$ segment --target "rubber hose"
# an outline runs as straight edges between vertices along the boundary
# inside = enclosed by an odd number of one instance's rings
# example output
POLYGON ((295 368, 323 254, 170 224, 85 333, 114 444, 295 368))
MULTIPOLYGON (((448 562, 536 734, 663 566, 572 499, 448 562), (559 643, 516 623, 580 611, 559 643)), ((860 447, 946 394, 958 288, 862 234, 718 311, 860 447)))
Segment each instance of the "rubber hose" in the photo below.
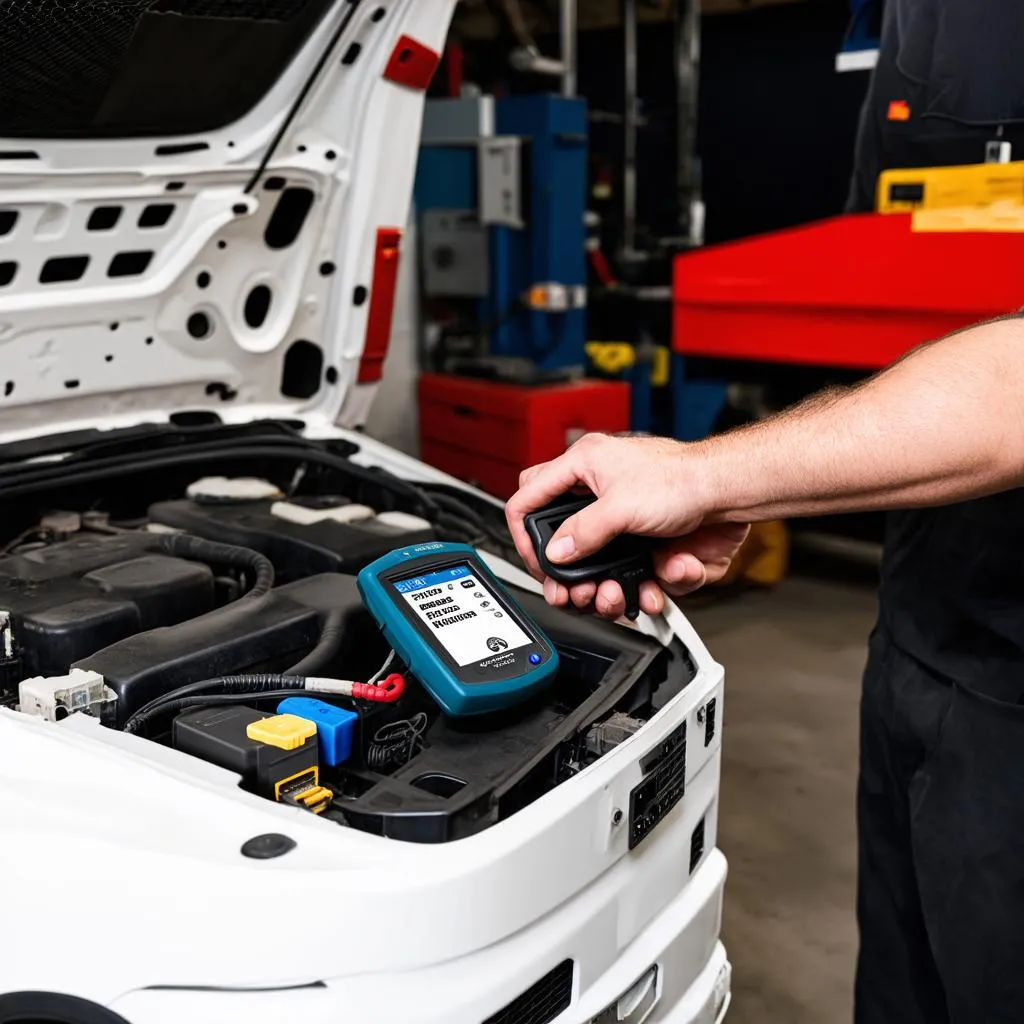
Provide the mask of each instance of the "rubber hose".
POLYGON ((216 542, 186 534, 162 534, 153 536, 152 549, 177 557, 202 562, 211 562, 236 568, 247 573, 253 579, 250 588, 240 601, 252 602, 263 597, 274 587, 275 575, 273 565, 265 556, 251 549, 216 542))

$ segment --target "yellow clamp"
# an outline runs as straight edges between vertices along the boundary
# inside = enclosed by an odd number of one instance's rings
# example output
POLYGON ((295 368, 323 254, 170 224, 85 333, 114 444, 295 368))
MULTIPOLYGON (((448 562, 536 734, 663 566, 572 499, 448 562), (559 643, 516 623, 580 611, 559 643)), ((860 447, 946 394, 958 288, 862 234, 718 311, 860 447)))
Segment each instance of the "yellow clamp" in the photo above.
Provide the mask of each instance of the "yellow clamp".
MULTIPOLYGON (((636 362, 636 354, 634 346, 625 342, 588 342, 585 346, 585 351, 592 364, 599 370, 610 375, 618 375, 633 368, 636 362)), ((652 386, 661 388, 669 384, 671 352, 667 346, 656 346, 653 355, 650 380, 652 386)))

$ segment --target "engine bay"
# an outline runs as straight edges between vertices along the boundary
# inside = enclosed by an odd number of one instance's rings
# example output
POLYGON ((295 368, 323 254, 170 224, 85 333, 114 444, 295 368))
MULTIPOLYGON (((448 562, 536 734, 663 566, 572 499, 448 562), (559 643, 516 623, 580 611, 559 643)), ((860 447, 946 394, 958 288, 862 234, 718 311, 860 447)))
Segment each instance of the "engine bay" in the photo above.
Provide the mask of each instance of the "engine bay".
POLYGON ((470 835, 508 818, 628 739, 693 678, 693 665, 681 643, 665 646, 636 629, 549 607, 540 595, 515 587, 507 588, 558 649, 558 673, 552 684, 515 707, 466 719, 445 714, 394 651, 360 596, 356 576, 362 568, 400 547, 434 541, 456 541, 516 563, 501 509, 459 489, 412 484, 354 461, 355 445, 305 440, 294 424, 267 423, 238 428, 199 424, 49 442, 48 457, 0 459, 0 521, 15 528, 0 535, 0 707, 60 722, 72 714, 93 715, 105 725, 219 765, 238 775, 240 786, 270 800, 286 802, 350 828, 411 842, 440 843, 470 835))

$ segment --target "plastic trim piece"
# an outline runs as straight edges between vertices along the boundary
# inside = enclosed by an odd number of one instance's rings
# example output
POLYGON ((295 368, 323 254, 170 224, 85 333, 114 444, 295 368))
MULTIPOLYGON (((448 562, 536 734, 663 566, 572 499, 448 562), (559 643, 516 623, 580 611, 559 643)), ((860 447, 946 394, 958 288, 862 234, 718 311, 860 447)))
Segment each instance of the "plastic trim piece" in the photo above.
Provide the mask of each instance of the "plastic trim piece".
POLYGON ((396 43, 383 74, 384 79, 409 88, 424 91, 428 89, 440 63, 440 55, 422 43, 407 35, 402 35, 396 43))
POLYGON ((397 228, 380 228, 377 233, 370 307, 368 312, 366 337, 359 368, 358 380, 359 384, 380 382, 383 372, 383 364, 387 354, 390 338, 398 274, 402 231, 397 228))

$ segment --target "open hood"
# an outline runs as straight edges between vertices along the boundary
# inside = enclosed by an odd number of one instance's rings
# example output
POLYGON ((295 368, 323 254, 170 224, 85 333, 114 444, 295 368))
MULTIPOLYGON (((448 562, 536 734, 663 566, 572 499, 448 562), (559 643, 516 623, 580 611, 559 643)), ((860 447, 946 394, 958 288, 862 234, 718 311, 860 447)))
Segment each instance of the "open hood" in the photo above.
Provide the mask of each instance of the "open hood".
POLYGON ((226 423, 271 417, 325 424, 352 419, 378 381, 388 340, 402 231, 410 203, 425 91, 439 61, 455 0, 122 0, 117 3, 23 0, 0 15, 0 354, 0 443, 53 432, 164 421, 183 412, 214 412, 226 423))

